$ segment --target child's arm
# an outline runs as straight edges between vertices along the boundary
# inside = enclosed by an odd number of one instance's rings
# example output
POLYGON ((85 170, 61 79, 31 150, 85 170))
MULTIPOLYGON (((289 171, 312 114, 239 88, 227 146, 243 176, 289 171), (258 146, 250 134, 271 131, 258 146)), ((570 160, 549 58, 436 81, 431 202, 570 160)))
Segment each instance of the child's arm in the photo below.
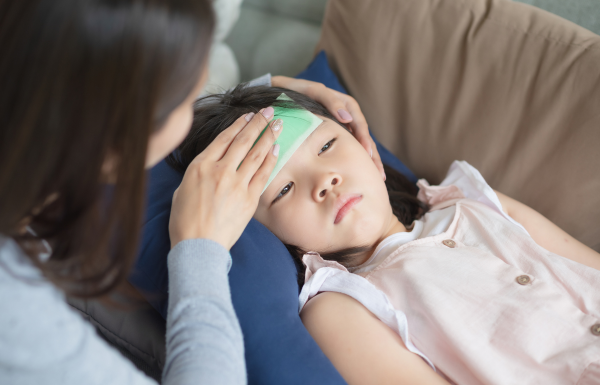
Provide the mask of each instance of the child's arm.
POLYGON ((422 358, 406 349, 400 337, 356 300, 344 294, 332 292, 324 292, 309 301, 302 311, 301 318, 306 328, 346 381, 350 384, 423 384, 448 385, 448 383, 432 370, 422 358))
POLYGON ((600 270, 600 254, 577 240, 565 232, 552 222, 536 211, 526 205, 515 200, 497 191, 495 191, 498 196, 504 211, 511 217, 525 227, 537 244, 554 253, 591 267, 600 270))

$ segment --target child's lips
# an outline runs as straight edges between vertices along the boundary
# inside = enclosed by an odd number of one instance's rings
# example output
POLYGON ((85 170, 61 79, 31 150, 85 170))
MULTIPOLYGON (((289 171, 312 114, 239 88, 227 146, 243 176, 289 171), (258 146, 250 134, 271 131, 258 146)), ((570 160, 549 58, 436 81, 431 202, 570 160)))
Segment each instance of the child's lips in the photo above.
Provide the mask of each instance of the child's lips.
POLYGON ((339 223, 352 208, 362 200, 362 195, 358 194, 346 194, 340 196, 336 199, 334 209, 335 217, 334 224, 339 223))

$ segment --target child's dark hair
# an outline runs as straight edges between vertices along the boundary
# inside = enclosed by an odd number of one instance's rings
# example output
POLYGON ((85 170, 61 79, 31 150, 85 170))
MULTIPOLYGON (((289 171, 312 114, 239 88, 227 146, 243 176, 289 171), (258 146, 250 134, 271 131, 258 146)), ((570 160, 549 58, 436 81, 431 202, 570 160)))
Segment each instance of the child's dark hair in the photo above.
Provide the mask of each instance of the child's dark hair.
MULTIPOLYGON (((261 109, 270 106, 278 106, 290 108, 303 108, 314 114, 326 117, 340 124, 337 120, 324 106, 305 95, 283 88, 264 86, 249 87, 243 83, 233 89, 222 94, 211 95, 198 99, 194 107, 194 117, 190 133, 178 148, 176 152, 168 156, 166 161, 172 168, 184 173, 191 161, 209 145, 221 132, 230 126, 243 114, 251 112, 257 113, 261 109), (285 93, 293 102, 276 99, 281 93, 285 93)), ((384 165, 386 176, 386 185, 394 215, 406 226, 410 226, 415 219, 419 219, 428 209, 427 205, 416 198, 418 190, 405 176, 394 169, 384 165)), ((324 259, 338 262, 345 266, 349 266, 354 257, 363 254, 372 248, 370 246, 352 248, 321 254, 324 259)), ((304 281, 305 268, 302 261, 303 255, 309 250, 304 250, 297 246, 285 244, 294 260, 298 271, 298 283, 301 288, 304 281)))

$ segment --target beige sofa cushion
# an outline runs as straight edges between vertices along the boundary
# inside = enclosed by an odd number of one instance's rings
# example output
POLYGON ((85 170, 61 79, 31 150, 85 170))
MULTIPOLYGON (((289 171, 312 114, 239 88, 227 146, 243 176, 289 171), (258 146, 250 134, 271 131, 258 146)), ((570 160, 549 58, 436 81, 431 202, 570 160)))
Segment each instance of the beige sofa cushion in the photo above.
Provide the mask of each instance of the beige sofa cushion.
POLYGON ((376 137, 418 175, 433 183, 440 183, 453 159, 465 160, 478 168, 492 187, 536 209, 582 242, 600 251, 600 36, 564 19, 535 7, 506 0, 331 0, 326 11, 321 38, 316 50, 326 50, 332 67, 352 95, 358 100, 376 137))

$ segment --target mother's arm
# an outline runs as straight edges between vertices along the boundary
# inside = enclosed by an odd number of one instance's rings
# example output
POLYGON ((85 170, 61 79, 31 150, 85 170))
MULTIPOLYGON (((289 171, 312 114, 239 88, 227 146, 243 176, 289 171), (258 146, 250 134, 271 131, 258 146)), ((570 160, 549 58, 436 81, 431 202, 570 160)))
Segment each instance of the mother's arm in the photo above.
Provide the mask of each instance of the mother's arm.
POLYGON ((523 226, 535 241, 535 242, 549 251, 564 257, 596 269, 600 270, 600 254, 582 243, 567 233, 541 214, 528 206, 495 190, 503 209, 508 215, 523 226))
POLYGON ((347 295, 333 292, 326 292, 318 295, 308 302, 301 313, 301 318, 306 328, 326 355, 344 378, 350 384, 449 384, 434 372, 422 358, 406 349, 402 339, 361 304, 347 295))
POLYGON ((262 191, 276 163, 278 145, 272 145, 284 128, 269 124, 270 129, 256 141, 263 128, 273 117, 274 108, 268 107, 255 114, 249 113, 239 118, 228 128, 221 132, 213 142, 190 163, 180 185, 174 193, 169 226, 169 235, 173 247, 168 257, 169 285, 169 303, 166 340, 167 358, 163 372, 163 384, 196 384, 227 385, 247 383, 244 356, 243 336, 232 304, 227 273, 231 265, 231 258, 228 252, 240 236, 256 209, 262 191))

